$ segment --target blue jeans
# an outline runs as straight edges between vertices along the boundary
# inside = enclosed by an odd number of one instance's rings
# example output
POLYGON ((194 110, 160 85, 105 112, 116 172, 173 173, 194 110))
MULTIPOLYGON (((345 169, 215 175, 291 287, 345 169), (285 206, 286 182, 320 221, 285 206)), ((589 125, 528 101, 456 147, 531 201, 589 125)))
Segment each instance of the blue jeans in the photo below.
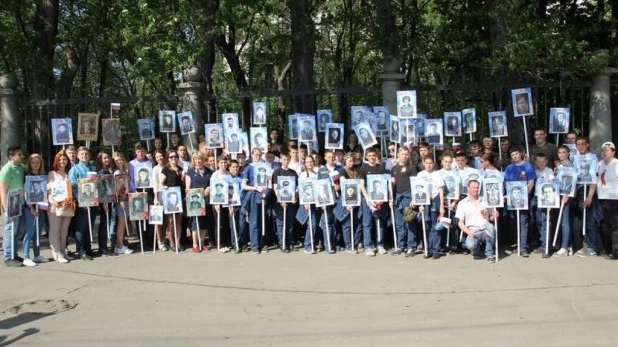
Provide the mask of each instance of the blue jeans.
POLYGON ((236 248, 236 238, 238 238, 238 248, 241 249, 245 243, 244 240, 243 233, 240 226, 241 224, 239 219, 240 213, 240 207, 233 207, 234 211, 234 215, 228 214, 228 220, 230 228, 230 232, 231 242, 232 248, 236 248), (235 232, 234 225, 236 226, 236 236, 235 232))
POLYGON ((441 245, 441 230, 436 229, 437 223, 437 218, 439 214, 439 208, 440 202, 439 196, 431 199, 431 204, 424 206, 424 210, 423 214, 425 219, 425 228, 427 235, 427 244, 426 246, 429 253, 439 253, 441 245))
POLYGON ((102 252, 107 249, 108 233, 108 221, 107 214, 109 214, 109 222, 110 244, 113 251, 116 243, 116 238, 115 236, 116 232, 115 228, 116 224, 116 213, 115 204, 109 204, 108 213, 107 213, 100 207, 100 221, 98 231, 98 240, 99 252, 102 252))
POLYGON ((92 250, 91 251, 90 232, 90 227, 94 225, 94 221, 96 216, 96 208, 91 206, 90 211, 90 222, 88 219, 88 208, 84 208, 78 207, 75 213, 75 232, 76 244, 77 252, 81 255, 87 254, 91 256, 92 250))
POLYGON ((599 230, 600 226, 597 222, 593 217, 593 209, 598 207, 599 202, 595 194, 594 196, 591 205, 586 209, 583 208, 584 197, 583 196, 583 188, 578 190, 578 194, 576 200, 572 205, 573 207, 572 214, 574 211, 574 217, 576 216, 581 222, 583 225, 583 219, 584 211, 586 211, 586 215, 585 232, 586 230, 585 240, 588 250, 596 251, 598 247, 599 230))
POLYGON ((286 208, 285 217, 285 231, 284 229, 283 208, 278 204, 276 208, 281 209, 281 218, 277 217, 276 222, 278 241, 280 248, 285 249, 291 249, 293 242, 293 235, 295 219, 296 213, 297 215, 298 205, 294 204, 288 204, 286 208), (283 242, 283 236, 285 232, 285 245, 283 242))
POLYGON ((332 250, 336 250, 336 237, 335 222, 334 224, 335 218, 332 212, 333 210, 333 206, 326 206, 326 209, 319 208, 318 222, 324 218, 325 227, 323 229, 320 222, 320 229, 322 229, 322 234, 324 247, 329 251, 332 250), (326 217, 327 215, 328 223, 326 223, 326 217))
POLYGON ((561 223, 561 248, 567 249, 572 246, 572 231, 571 227, 574 222, 574 216, 572 210, 573 198, 569 198, 568 202, 563 208, 561 223))
POLYGON ((479 252, 479 246, 485 242, 485 256, 494 256, 495 232, 495 228, 493 224, 488 221, 485 225, 484 230, 475 231, 474 237, 468 236, 465 242, 465 247, 471 251, 476 256, 479 252))
MULTIPOLYGON (((306 230, 304 247, 306 251, 310 251, 314 250, 314 249, 317 244, 317 234, 318 222, 316 208, 312 205, 310 208, 310 215, 309 217, 311 221, 311 226, 309 220, 307 220, 306 225, 306 230), (312 248, 311 242, 313 236, 313 244, 314 248, 312 248)), ((305 208, 302 206, 298 208, 305 208)))
MULTIPOLYGON (((519 220, 520 224, 520 251, 528 251, 528 247, 527 240, 529 224, 529 210, 519 210, 520 218, 519 220)), ((509 215, 511 219, 516 219, 517 215, 517 211, 509 211, 509 215)), ((514 228, 517 224, 513 224, 514 228)), ((518 222, 516 220, 514 223, 518 222)))
POLYGON ((383 238, 384 226, 378 225, 379 221, 372 215, 371 210, 363 199, 361 203, 362 213, 363 237, 363 242, 365 250, 371 250, 375 248, 377 243, 377 247, 383 247, 383 238), (374 221, 376 225, 376 229, 381 229, 376 231, 378 235, 376 235, 376 241, 375 243, 372 232, 374 221))
MULTIPOLYGON (((403 222, 403 211, 405 203, 401 203, 393 208, 395 222, 395 226, 397 235, 397 244, 398 248, 406 249, 416 249, 416 222, 413 220, 409 222, 403 222)), ((409 201, 408 204, 409 207, 409 201)))
MULTIPOLYGON (((535 206, 534 210, 535 212, 535 216, 538 233, 539 232, 541 244, 541 248, 544 252, 546 247, 547 239, 546 240, 547 232, 547 222, 548 216, 547 209, 539 208, 535 206)), ((552 243, 551 234, 551 224, 550 226, 550 238, 549 242, 552 243)))
MULTIPOLYGON (((40 256, 40 247, 36 243, 36 220, 34 216, 28 207, 24 207, 23 211, 23 215, 25 222, 25 235, 23 241, 23 255, 24 259, 30 259, 29 253, 31 241, 33 244, 33 252, 35 258, 40 256)), ((42 217, 46 213, 43 211, 39 211, 39 233, 40 233, 42 217)))
POLYGON ((18 234, 20 218, 15 218, 13 224, 7 217, 6 211, 4 216, 5 220, 4 233, 3 240, 4 260, 10 260, 12 257, 15 258, 17 257, 17 252, 16 252, 18 244, 17 245, 18 239, 18 234), (13 234, 13 243, 14 249, 11 248, 12 244, 11 243, 11 235, 13 230, 16 230, 13 234))
POLYGON ((362 231, 363 226, 359 217, 360 207, 353 207, 353 214, 348 215, 348 217, 343 220, 342 225, 342 229, 345 247, 348 250, 352 250, 356 246, 361 243, 362 231), (354 237, 353 244, 351 239, 352 223, 354 224, 354 237))

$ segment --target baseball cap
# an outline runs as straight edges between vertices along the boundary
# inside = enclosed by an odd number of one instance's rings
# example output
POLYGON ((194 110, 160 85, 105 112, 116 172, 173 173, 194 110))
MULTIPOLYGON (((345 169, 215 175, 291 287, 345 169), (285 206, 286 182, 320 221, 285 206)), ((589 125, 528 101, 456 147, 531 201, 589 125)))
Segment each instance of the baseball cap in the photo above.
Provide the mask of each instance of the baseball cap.
POLYGON ((605 142, 604 144, 603 142, 602 148, 607 147, 611 148, 611 149, 615 150, 616 148, 614 144, 615 143, 609 142, 605 142))

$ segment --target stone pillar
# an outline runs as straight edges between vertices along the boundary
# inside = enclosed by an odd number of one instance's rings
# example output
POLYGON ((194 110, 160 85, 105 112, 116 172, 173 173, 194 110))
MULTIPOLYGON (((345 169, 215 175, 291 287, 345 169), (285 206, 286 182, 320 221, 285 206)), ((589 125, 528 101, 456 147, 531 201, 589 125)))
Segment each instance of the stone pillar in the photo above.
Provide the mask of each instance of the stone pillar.
POLYGON ((400 63, 395 59, 385 59, 383 70, 383 72, 380 76, 382 83, 383 106, 387 106, 391 115, 396 115, 396 92, 400 89, 402 81, 405 79, 405 75, 400 72, 400 63))
POLYGON ((610 89, 610 74, 618 72, 618 69, 612 68, 606 68, 594 77, 590 93, 590 108, 589 121, 590 127, 589 131, 590 151, 597 153, 600 159, 601 148, 602 144, 607 141, 612 141, 612 121, 611 112, 610 89))
POLYGON ((7 161, 7 151, 9 146, 16 145, 21 145, 20 132, 20 127, 16 93, 17 83, 17 79, 15 75, 11 73, 7 73, 7 74, 0 76, 0 114, 2 118, 0 120, 0 140, 1 164, 4 165, 7 161))
POLYGON ((182 112, 192 111, 196 133, 183 136, 183 142, 187 147, 190 152, 193 147, 194 152, 198 150, 198 136, 204 134, 204 124, 202 112, 202 103, 201 92, 203 85, 201 82, 201 75, 197 67, 192 67, 185 70, 183 74, 183 78, 184 82, 177 85, 177 89, 182 101, 182 112))

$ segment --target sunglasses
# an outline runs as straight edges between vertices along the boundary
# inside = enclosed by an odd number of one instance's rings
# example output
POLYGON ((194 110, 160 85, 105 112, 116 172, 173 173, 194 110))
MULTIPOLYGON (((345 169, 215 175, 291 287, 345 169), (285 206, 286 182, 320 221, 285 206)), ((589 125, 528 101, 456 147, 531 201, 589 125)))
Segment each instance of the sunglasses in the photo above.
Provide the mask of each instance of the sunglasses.
POLYGON ((169 155, 169 159, 178 159, 178 156, 174 155, 170 156, 169 155))

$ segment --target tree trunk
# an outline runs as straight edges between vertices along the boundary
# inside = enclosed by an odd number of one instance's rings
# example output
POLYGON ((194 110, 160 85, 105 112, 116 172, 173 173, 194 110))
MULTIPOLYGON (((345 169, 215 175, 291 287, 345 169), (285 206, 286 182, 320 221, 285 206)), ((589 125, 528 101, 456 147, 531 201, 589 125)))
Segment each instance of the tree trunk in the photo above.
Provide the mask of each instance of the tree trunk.
POLYGON ((45 99, 53 96, 54 82, 53 66, 54 56, 55 42, 58 32, 59 0, 38 0, 36 4, 34 23, 34 35, 31 49, 33 62, 32 79, 32 91, 35 99, 45 99))
POLYGON ((206 35, 204 39, 205 53, 199 58, 197 63, 201 73, 202 73, 202 79, 205 84, 205 89, 207 97, 207 107, 202 109, 202 115, 200 115, 205 123, 214 123, 216 120, 216 100, 213 98, 214 94, 212 75, 215 62, 215 35, 214 31, 215 21, 215 17, 220 2, 218 1, 208 1, 202 2, 201 13, 203 20, 203 28, 206 32, 206 35))
POLYGON ((315 96, 309 93, 314 87, 314 70, 315 40, 315 25, 311 16, 313 12, 310 5, 309 0, 288 0, 288 4, 291 14, 291 33, 292 67, 292 78, 293 88, 298 91, 302 91, 303 95, 295 96, 294 101, 295 111, 308 114, 315 114, 316 109, 315 104, 315 96))

